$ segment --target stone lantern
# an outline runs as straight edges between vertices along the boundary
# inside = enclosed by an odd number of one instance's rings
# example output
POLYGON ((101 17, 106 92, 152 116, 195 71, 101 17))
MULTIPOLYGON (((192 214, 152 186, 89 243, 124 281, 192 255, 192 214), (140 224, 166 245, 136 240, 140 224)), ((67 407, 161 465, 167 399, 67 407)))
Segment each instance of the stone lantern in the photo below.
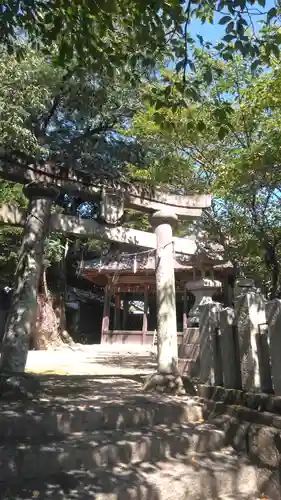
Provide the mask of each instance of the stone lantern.
POLYGON ((116 225, 123 215, 124 211, 124 199, 123 194, 120 190, 118 191, 114 190, 114 188, 104 188, 101 195, 100 210, 100 217, 104 220, 106 224, 112 225, 116 225))
POLYGON ((194 327, 199 325, 199 316, 200 306, 204 304, 212 302, 212 298, 214 294, 220 290, 222 286, 221 282, 217 280, 206 278, 199 279, 201 280, 187 282, 186 285, 187 290, 191 292, 195 297, 195 301, 193 306, 189 313, 188 321, 188 326, 194 326, 194 327))

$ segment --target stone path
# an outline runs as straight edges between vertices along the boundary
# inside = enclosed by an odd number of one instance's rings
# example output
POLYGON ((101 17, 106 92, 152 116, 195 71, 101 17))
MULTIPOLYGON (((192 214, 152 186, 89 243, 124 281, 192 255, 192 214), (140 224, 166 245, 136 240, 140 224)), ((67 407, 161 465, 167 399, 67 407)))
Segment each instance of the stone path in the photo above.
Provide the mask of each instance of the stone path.
POLYGON ((80 352, 58 351, 54 353, 31 353, 28 362, 29 372, 39 367, 41 388, 40 393, 30 401, 0 401, 0 500, 38 499, 69 500, 189 500, 218 499, 253 500, 260 497, 256 491, 256 473, 252 465, 225 445, 224 433, 202 419, 202 406, 198 398, 162 396, 142 393, 142 377, 154 369, 156 360, 146 349, 138 354, 135 349, 107 349, 86 347, 80 352), (90 375, 83 375, 90 365, 90 375))

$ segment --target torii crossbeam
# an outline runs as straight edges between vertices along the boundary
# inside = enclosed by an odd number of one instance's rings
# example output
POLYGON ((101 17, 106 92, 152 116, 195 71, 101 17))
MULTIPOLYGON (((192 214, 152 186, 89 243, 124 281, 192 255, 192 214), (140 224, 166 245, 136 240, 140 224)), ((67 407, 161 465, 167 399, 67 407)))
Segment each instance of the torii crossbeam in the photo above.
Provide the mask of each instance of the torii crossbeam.
POLYGON ((40 278, 43 259, 44 240, 50 230, 82 236, 91 236, 100 239, 156 249, 156 277, 158 332, 158 371, 177 374, 177 335, 173 252, 193 255, 196 250, 195 242, 189 239, 173 238, 171 225, 179 218, 192 220, 201 216, 202 210, 211 206, 211 197, 199 195, 181 196, 162 192, 157 189, 147 189, 126 185, 104 183, 84 174, 65 170, 49 164, 41 165, 21 163, 11 158, 7 161, 0 160, 0 175, 8 180, 25 184, 25 193, 29 200, 29 206, 26 214, 14 209, 2 208, 0 219, 7 223, 13 219, 15 224, 24 225, 23 240, 19 255, 15 286, 11 309, 2 344, 0 370, 8 372, 23 372, 25 368, 31 334, 37 307, 36 298, 40 278), (53 200, 63 193, 78 195, 84 200, 99 200, 104 225, 94 221, 52 213, 53 200), (132 208, 151 214, 154 233, 126 229, 118 224, 126 208, 132 208))

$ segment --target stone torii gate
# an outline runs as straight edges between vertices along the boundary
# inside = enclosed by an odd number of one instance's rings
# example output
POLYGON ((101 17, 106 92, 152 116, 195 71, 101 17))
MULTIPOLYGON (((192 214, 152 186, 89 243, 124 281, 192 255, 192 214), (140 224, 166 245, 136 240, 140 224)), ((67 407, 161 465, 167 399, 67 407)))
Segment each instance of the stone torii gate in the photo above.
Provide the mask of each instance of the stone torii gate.
POLYGON ((44 240, 49 231, 59 232, 64 234, 89 237, 144 247, 156 250, 156 280, 158 335, 158 371, 164 373, 177 373, 177 337, 175 287, 173 259, 174 252, 184 254, 187 259, 196 252, 196 244, 192 239, 173 238, 172 229, 178 218, 192 220, 201 216, 203 210, 211 205, 211 197, 207 195, 182 196, 163 193, 158 190, 144 190, 140 188, 117 185, 104 187, 87 177, 87 182, 75 173, 69 172, 66 180, 59 171, 36 167, 6 166, 0 165, 0 173, 4 178, 25 184, 24 191, 29 200, 27 212, 6 206, 0 207, 0 222, 24 226, 22 245, 19 254, 12 305, 7 321, 2 346, 0 370, 8 372, 23 372, 26 364, 29 342, 36 313, 36 299, 42 265, 44 240), (61 215, 52 211, 56 199, 60 193, 80 194, 87 200, 99 199, 101 216, 104 223, 91 220, 82 220, 78 217, 61 215), (126 208, 133 208, 150 214, 154 233, 132 230, 117 225, 126 208))

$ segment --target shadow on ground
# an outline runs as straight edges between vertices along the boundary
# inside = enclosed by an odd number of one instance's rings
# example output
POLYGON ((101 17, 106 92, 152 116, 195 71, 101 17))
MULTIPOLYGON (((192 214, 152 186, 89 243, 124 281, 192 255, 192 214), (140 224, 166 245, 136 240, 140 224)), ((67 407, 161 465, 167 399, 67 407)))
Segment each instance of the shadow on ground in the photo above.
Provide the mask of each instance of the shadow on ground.
POLYGON ((39 377, 41 389, 37 396, 27 401, 0 401, 0 496, 1 500, 41 499, 66 500, 76 499, 117 500, 184 500, 219 499, 224 491, 231 495, 227 498, 254 500, 253 494, 243 490, 243 484, 247 484, 254 473, 250 465, 243 458, 224 450, 224 434, 210 425, 200 421, 201 409, 198 400, 142 393, 141 375, 115 376, 44 376, 39 377))

